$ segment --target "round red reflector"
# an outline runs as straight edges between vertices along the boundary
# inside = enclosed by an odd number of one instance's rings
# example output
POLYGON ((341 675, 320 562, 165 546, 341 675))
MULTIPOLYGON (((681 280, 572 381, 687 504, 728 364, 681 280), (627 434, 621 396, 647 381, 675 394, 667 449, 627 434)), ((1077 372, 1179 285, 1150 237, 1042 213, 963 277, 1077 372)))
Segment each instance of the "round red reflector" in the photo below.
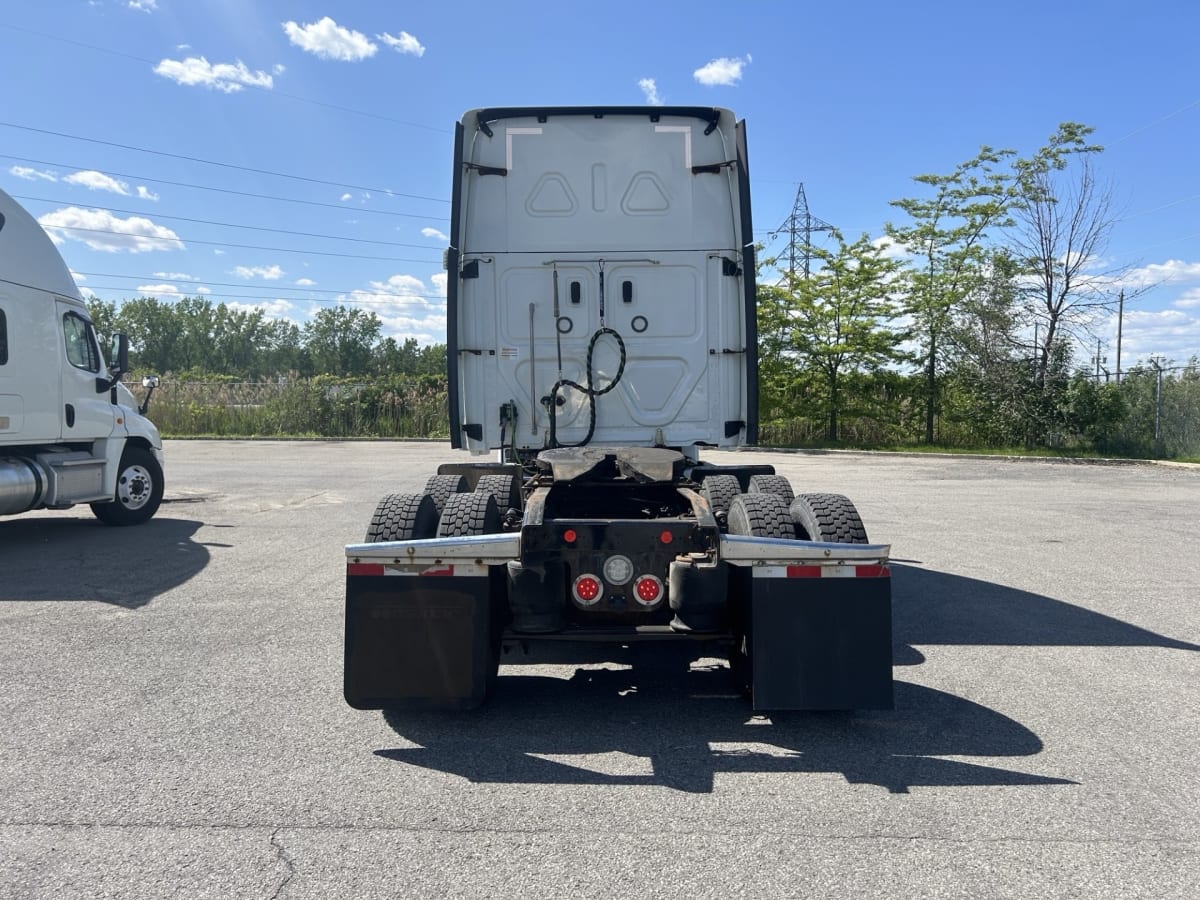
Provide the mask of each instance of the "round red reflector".
POLYGON ((660 542, 664 544, 668 544, 672 542, 673 537, 670 531, 663 530, 660 535, 660 542))
POLYGON ((600 596, 602 589, 601 583, 595 576, 589 575, 583 575, 576 579, 574 586, 574 592, 576 599, 585 604, 590 604, 596 602, 600 596))
POLYGON ((662 592, 662 585, 660 580, 653 576, 643 576, 636 581, 635 590, 638 600, 644 604, 652 604, 658 600, 662 592))
POLYGON ((567 543, 575 543, 578 537, 577 532, 573 529, 567 529, 563 534, 563 540, 567 543))

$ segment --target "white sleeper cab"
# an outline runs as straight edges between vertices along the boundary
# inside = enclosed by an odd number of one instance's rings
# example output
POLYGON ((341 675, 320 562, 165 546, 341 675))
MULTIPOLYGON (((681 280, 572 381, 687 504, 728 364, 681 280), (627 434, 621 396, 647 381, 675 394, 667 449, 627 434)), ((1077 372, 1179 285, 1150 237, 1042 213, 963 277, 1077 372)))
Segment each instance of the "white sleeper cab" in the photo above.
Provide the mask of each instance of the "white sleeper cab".
MULTIPOLYGON (((115 334, 107 366, 93 323, 72 276, 50 238, 33 217, 4 192, 0 190, 0 515, 12 515, 43 508, 62 509, 88 502, 97 518, 112 525, 138 524, 154 516, 163 496, 163 454, 160 434, 120 379, 128 369, 128 338, 115 334)), ((143 382, 151 391, 158 381, 152 377, 143 382)))

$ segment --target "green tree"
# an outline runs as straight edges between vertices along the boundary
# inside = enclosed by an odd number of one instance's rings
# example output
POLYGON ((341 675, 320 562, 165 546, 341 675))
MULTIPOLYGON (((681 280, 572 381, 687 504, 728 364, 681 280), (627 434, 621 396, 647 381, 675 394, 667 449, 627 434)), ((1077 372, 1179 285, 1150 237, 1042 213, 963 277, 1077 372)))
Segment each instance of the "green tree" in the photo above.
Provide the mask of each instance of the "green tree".
POLYGON ((161 373, 175 371, 185 367, 176 352, 183 336, 181 323, 173 305, 160 302, 157 298, 144 296, 123 302, 117 310, 117 327, 129 335, 133 360, 138 368, 161 373))
POLYGON ((791 339, 791 313, 793 302, 792 293, 785 287, 760 283, 757 288, 758 371, 760 408, 765 419, 782 419, 800 414, 795 401, 800 388, 800 368, 791 339))
POLYGON ((364 376, 370 372, 373 351, 380 338, 382 323, 374 312, 340 306, 321 309, 302 329, 303 342, 317 374, 364 376))
POLYGON ((942 357, 942 340, 958 304, 978 287, 987 258, 985 243, 990 229, 1010 225, 1010 209, 1013 198, 1013 174, 998 168, 1013 152, 984 146, 975 157, 960 164, 951 173, 918 175, 913 180, 931 189, 932 195, 891 201, 906 214, 911 222, 903 225, 886 224, 886 233, 912 255, 910 291, 906 310, 912 317, 924 360, 926 388, 925 442, 932 443, 937 410, 939 362, 942 357))
POLYGON ((909 335, 888 326, 898 316, 893 297, 902 263, 888 256, 865 234, 848 246, 840 233, 833 231, 836 249, 809 248, 820 266, 808 277, 789 274, 787 281, 790 306, 786 311, 787 333, 790 344, 801 363, 818 377, 822 386, 822 402, 827 423, 827 439, 835 443, 839 438, 839 415, 844 407, 843 384, 847 374, 873 372, 905 358, 899 346, 909 335))
POLYGON ((116 303, 110 301, 106 302, 92 296, 87 299, 87 308, 101 342, 106 346, 116 332, 120 331, 117 321, 116 303))
POLYGON ((419 363, 419 347, 415 338, 406 338, 401 344, 393 337, 386 337, 374 349, 374 369, 381 374, 416 374, 419 363))

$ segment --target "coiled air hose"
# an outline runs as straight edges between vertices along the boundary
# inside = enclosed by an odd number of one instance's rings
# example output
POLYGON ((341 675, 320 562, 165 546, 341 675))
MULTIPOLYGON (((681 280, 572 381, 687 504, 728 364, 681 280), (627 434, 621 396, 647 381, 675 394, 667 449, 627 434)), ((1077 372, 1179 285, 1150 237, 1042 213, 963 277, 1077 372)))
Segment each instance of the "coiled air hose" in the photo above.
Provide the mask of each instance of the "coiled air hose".
POLYGON ((587 387, 571 380, 560 378, 554 385, 549 398, 549 444, 551 448, 564 447, 580 447, 588 445, 593 437, 596 424, 596 398, 613 390, 620 381, 626 364, 626 349, 624 341, 618 332, 603 325, 592 336, 589 342, 586 359, 586 373, 587 387), (561 387, 570 387, 586 394, 589 402, 589 425, 587 433, 583 440, 574 444, 559 444, 556 435, 556 418, 558 393, 561 387), (618 344, 620 356, 617 372, 607 385, 599 389, 593 388, 593 360, 594 350, 599 339, 606 334, 612 335, 618 344))

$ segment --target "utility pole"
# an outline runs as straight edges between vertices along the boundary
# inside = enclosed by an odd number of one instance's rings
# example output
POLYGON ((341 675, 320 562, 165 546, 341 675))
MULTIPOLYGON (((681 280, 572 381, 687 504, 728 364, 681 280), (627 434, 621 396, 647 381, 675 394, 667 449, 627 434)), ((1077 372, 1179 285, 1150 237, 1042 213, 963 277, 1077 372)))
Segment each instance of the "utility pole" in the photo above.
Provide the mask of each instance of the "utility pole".
POLYGON ((1119 385, 1121 378, 1121 358, 1123 317, 1124 295, 1123 288, 1119 293, 1119 301, 1118 324, 1116 355, 1116 380, 1119 385))
POLYGON ((1107 357, 1101 357, 1101 342, 1100 338, 1097 338, 1096 343, 1096 352, 1093 359, 1095 366, 1095 375, 1096 383, 1098 386, 1102 362, 1107 363, 1107 357))
POLYGON ((1155 409, 1155 456, 1161 459, 1164 455, 1161 426, 1162 384, 1164 370, 1159 360, 1164 358, 1151 356, 1149 361, 1157 371, 1155 409))
POLYGON ((803 182, 798 188, 792 212, 782 225, 768 236, 772 239, 785 232, 790 236, 787 250, 788 260, 788 275, 792 277, 796 275, 798 262, 802 265, 804 278, 809 278, 812 258, 812 237, 814 233, 835 231, 834 226, 812 215, 808 207, 803 182))

